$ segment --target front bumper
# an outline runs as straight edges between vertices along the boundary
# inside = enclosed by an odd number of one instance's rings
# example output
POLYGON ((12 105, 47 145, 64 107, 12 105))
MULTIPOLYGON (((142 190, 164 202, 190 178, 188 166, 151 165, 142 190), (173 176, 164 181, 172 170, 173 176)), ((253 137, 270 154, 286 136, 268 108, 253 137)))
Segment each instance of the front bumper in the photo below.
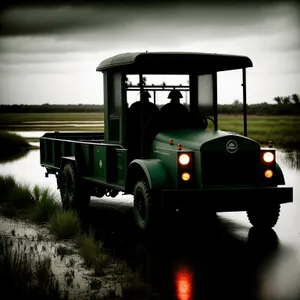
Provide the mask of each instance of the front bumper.
POLYGON ((293 187, 281 186, 283 187, 268 187, 246 188, 224 188, 188 190, 163 190, 161 196, 161 203, 163 207, 166 207, 178 209, 185 208, 185 209, 204 208, 208 207, 218 212, 240 211, 244 211, 253 206, 260 207, 271 205, 275 203, 279 204, 293 202, 293 187))

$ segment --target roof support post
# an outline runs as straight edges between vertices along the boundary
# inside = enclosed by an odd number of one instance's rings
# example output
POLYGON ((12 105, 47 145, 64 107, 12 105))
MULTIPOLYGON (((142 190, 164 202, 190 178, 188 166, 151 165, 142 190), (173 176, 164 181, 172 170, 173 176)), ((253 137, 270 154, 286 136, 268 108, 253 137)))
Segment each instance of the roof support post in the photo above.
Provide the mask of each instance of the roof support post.
POLYGON ((139 77, 140 92, 141 110, 141 124, 140 122, 141 130, 141 137, 140 141, 141 141, 140 147, 141 151, 141 158, 144 158, 144 150, 145 152, 144 145, 144 115, 145 107, 143 94, 144 90, 143 83, 143 76, 140 72, 139 77))
POLYGON ((243 68, 242 71, 242 76, 243 80, 242 84, 243 90, 243 112, 244 130, 244 136, 248 137, 247 136, 247 105, 246 88, 246 68, 243 68))
POLYGON ((214 130, 217 131, 218 129, 218 103, 217 86, 217 73, 215 72, 212 73, 213 85, 213 102, 214 126, 214 130))

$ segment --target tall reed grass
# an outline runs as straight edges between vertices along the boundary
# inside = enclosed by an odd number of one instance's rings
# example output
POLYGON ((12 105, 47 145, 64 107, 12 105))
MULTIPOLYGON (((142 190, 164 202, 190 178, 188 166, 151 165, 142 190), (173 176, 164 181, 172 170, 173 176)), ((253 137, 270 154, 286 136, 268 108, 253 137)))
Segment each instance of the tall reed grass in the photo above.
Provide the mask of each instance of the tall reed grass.
MULTIPOLYGON (((115 274, 117 281, 121 283, 122 299, 148 299, 144 296, 149 294, 149 290, 145 289, 146 285, 142 281, 137 274, 133 273, 128 267, 120 268, 112 268, 113 264, 113 257, 104 249, 101 241, 97 241, 92 230, 87 233, 82 233, 81 226, 81 221, 78 215, 75 211, 62 209, 53 193, 46 189, 35 186, 32 189, 29 185, 17 183, 12 176, 0 176, 0 201, 1 213, 5 212, 2 207, 9 207, 12 212, 14 212, 13 216, 24 217, 38 223, 45 222, 49 225, 51 231, 57 239, 73 239, 80 255, 83 259, 86 266, 94 271, 94 275, 99 276, 115 274)), ((5 286, 4 291, 18 299, 62 299, 60 290, 51 270, 51 261, 46 258, 36 257, 24 252, 18 252, 10 247, 0 236, 0 274, 6 274, 5 276, 0 275, 0 286, 3 282, 5 286), (14 289, 13 293, 10 289, 14 289)), ((66 250, 61 248, 57 251, 61 254, 67 255, 66 250)), ((115 293, 110 293, 110 296, 120 297, 115 293)))
POLYGON ((30 252, 26 252, 19 244, 15 247, 13 247, 13 243, 5 238, 0 237, 0 284, 2 297, 14 299, 28 299, 36 300, 40 299, 49 300, 58 300, 67 299, 60 290, 58 281, 56 280, 51 268, 51 258, 38 256, 30 252))

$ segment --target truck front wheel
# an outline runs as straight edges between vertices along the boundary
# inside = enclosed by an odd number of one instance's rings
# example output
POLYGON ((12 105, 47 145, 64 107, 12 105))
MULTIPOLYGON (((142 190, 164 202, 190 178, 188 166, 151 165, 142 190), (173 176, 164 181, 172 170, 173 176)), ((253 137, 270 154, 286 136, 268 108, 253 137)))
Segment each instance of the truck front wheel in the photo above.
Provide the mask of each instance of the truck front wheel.
POLYGON ((64 166, 61 175, 61 180, 60 191, 62 203, 64 209, 73 209, 79 212, 84 211, 89 205, 90 200, 90 196, 83 182, 80 180, 76 164, 67 162, 64 166))
POLYGON ((154 230, 157 224, 158 218, 158 211, 155 204, 157 200, 151 196, 151 192, 147 182, 145 179, 137 181, 137 182, 134 188, 134 213, 135 221, 137 226, 140 231, 150 231, 154 230))
POLYGON ((273 205, 262 207, 252 207, 247 210, 247 215, 250 222, 253 226, 258 228, 267 229, 274 227, 278 220, 280 213, 280 204, 273 204, 273 205))

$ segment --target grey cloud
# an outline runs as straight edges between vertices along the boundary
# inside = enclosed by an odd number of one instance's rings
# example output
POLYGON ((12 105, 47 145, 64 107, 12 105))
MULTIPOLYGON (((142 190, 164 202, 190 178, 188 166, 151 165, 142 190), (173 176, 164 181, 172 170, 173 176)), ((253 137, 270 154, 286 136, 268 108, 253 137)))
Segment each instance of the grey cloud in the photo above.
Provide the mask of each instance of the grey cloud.
MULTIPOLYGON (((91 29, 98 30, 105 30, 111 28, 120 28, 120 30, 130 24, 143 24, 150 27, 158 23, 162 26, 173 26, 177 28, 197 25, 207 27, 207 26, 218 27, 224 26, 229 27, 236 27, 240 26, 246 28, 250 25, 262 22, 272 14, 276 17, 283 13, 287 9, 279 6, 285 6, 281 4, 271 6, 267 4, 241 5, 234 4, 230 5, 219 4, 195 3, 184 2, 167 5, 164 3, 160 5, 148 6, 136 5, 127 6, 105 4, 101 5, 91 4, 76 6, 67 5, 69 6, 33 7, 27 6, 23 8, 13 7, 8 9, 3 12, 0 20, 0 35, 5 36, 36 35, 48 35, 68 33, 84 32, 91 29), (276 11, 278 5, 280 9, 276 11)), ((142 31, 143 27, 138 29, 142 31)))
MULTIPOLYGON (((273 51, 299 50, 299 31, 296 5, 280 3, 272 6, 266 4, 260 5, 227 6, 220 4, 216 7, 209 5, 201 5, 191 4, 167 6, 130 6, 96 5, 75 6, 39 7, 11 8, 4 11, 0 20, 1 29, 0 42, 1 61, 7 64, 36 63, 56 61, 70 61, 82 58, 87 59, 86 53, 93 55, 101 52, 118 53, 128 51, 156 51, 165 50, 176 51, 182 48, 188 49, 188 45, 195 44, 214 44, 214 41, 221 41, 225 44, 231 44, 242 37, 249 39, 249 49, 259 46, 260 50, 273 51), (250 41, 254 41, 256 45, 252 45, 250 41)), ((240 45, 236 45, 237 50, 240 45)))
MULTIPOLYGON (((21 35, 14 30, 17 39, 13 39, 14 35, 2 37, 0 47, 2 52, 39 52, 82 51, 86 50, 91 51, 96 47, 100 46, 105 49, 115 45, 132 43, 144 45, 150 43, 168 44, 175 41, 182 42, 205 39, 207 41, 222 38, 229 38, 246 35, 257 34, 271 34, 279 30, 283 30, 286 23, 291 27, 292 17, 287 22, 283 22, 291 12, 292 8, 288 7, 276 7, 268 10, 264 7, 249 9, 245 11, 238 11, 242 8, 219 7, 214 10, 210 7, 200 7, 182 6, 180 10, 176 6, 168 9, 141 8, 134 10, 125 8, 114 11, 112 7, 93 10, 89 8, 62 8, 57 11, 53 9, 44 11, 45 17, 29 18, 31 10, 24 12, 27 17, 24 16, 22 11, 18 11, 21 20, 27 18, 31 24, 26 28, 34 27, 31 34, 21 35), (40 27, 40 33, 48 30, 46 34, 34 34, 40 27), (117 18, 116 23, 113 17, 117 18), (32 40, 28 41, 29 36, 32 40)), ((21 23, 15 27, 14 23, 18 24, 16 10, 11 22, 13 28, 21 27, 21 23)), ((13 33, 10 23, 6 23, 10 29, 5 32, 13 33)), ((4 17, 3 22, 7 22, 4 17)))
POLYGON ((51 35, 66 32, 75 32, 79 30, 88 29, 92 28, 96 26, 104 29, 107 27, 119 26, 122 21, 118 16, 117 12, 105 7, 82 7, 78 8, 74 7, 62 6, 63 7, 47 8, 34 7, 32 8, 14 8, 6 11, 2 14, 0 22, 0 34, 4 36, 41 35, 51 35))
POLYGON ((35 54, 50 54, 80 52, 87 50, 91 51, 91 45, 86 43, 86 41, 78 39, 66 38, 60 38, 53 36, 40 36, 34 37, 22 36, 20 37, 2 37, 0 47, 0 51, 4 54, 35 54))
POLYGON ((28 53, 20 55, 13 53, 6 53, 2 55, 1 54, 0 63, 7 65, 20 64, 42 64, 53 63, 51 64, 79 61, 85 60, 86 62, 90 61, 88 59, 91 55, 83 52, 79 53, 46 53, 36 54, 28 53))

